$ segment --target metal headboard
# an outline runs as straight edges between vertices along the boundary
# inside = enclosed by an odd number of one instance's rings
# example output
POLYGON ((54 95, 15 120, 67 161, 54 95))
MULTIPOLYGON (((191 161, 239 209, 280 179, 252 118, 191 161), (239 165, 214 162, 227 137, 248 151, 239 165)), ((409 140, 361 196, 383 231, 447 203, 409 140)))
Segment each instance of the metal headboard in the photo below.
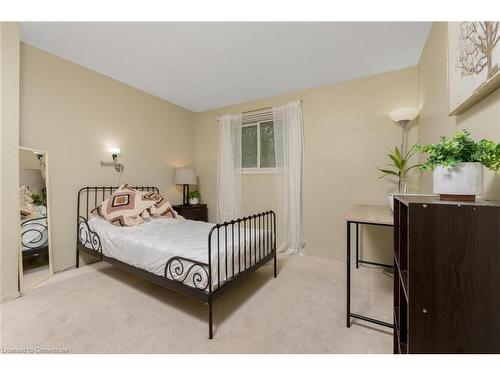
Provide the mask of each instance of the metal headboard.
MULTIPOLYGON (((108 197, 113 194, 114 191, 118 189, 118 186, 86 186, 88 187, 81 188, 78 193, 77 212, 77 223, 80 216, 88 220, 90 211, 103 201, 108 197)), ((159 188, 152 186, 130 186, 138 191, 153 192, 159 193, 159 188)))

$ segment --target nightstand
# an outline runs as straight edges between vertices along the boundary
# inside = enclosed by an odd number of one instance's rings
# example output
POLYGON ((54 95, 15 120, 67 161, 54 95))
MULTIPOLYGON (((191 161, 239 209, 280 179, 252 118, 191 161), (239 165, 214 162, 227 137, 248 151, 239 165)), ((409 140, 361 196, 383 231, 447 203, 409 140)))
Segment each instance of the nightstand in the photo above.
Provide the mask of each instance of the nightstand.
POLYGON ((186 219, 190 220, 203 221, 208 222, 207 208, 207 204, 196 204, 194 205, 174 205, 172 206, 175 211, 186 219))

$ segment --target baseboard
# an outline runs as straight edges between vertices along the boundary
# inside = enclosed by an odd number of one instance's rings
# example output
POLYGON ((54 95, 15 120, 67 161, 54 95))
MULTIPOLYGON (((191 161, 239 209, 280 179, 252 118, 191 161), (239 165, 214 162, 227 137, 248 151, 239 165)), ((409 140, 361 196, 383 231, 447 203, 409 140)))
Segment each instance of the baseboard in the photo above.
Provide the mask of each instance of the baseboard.
POLYGON ((17 292, 12 293, 5 296, 2 296, 0 300, 0 303, 3 304, 10 301, 18 298, 21 297, 21 293, 17 291, 17 292))

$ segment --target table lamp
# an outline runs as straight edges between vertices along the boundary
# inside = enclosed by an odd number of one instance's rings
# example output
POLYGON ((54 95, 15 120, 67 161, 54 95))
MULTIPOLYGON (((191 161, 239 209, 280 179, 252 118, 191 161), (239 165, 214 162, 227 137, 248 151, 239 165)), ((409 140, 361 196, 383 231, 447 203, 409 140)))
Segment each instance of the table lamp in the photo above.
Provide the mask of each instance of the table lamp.
POLYGON ((188 194, 189 196, 189 185, 193 184, 197 184, 196 174, 196 170, 194 168, 190 168, 184 167, 186 168, 177 168, 175 172, 175 185, 183 185, 183 205, 187 205, 189 201, 188 194))

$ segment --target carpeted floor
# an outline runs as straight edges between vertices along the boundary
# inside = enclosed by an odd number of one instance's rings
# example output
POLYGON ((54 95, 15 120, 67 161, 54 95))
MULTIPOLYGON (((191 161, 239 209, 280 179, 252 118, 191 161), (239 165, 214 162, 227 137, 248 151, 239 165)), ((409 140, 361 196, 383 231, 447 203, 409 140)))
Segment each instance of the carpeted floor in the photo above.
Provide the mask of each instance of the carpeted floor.
MULTIPOLYGON (((272 268, 270 264, 243 280, 214 303, 215 332, 213 340, 208 340, 207 309, 202 303, 161 288, 102 262, 61 273, 25 293, 23 297, 3 304, 1 308, 1 348, 63 348, 72 353, 392 353, 392 335, 389 329, 354 320, 351 328, 345 328, 345 262, 314 256, 280 257, 278 262, 279 274, 277 279, 272 278, 272 268)), ((354 271, 352 311, 392 321, 392 279, 380 270, 363 267, 354 271)))

